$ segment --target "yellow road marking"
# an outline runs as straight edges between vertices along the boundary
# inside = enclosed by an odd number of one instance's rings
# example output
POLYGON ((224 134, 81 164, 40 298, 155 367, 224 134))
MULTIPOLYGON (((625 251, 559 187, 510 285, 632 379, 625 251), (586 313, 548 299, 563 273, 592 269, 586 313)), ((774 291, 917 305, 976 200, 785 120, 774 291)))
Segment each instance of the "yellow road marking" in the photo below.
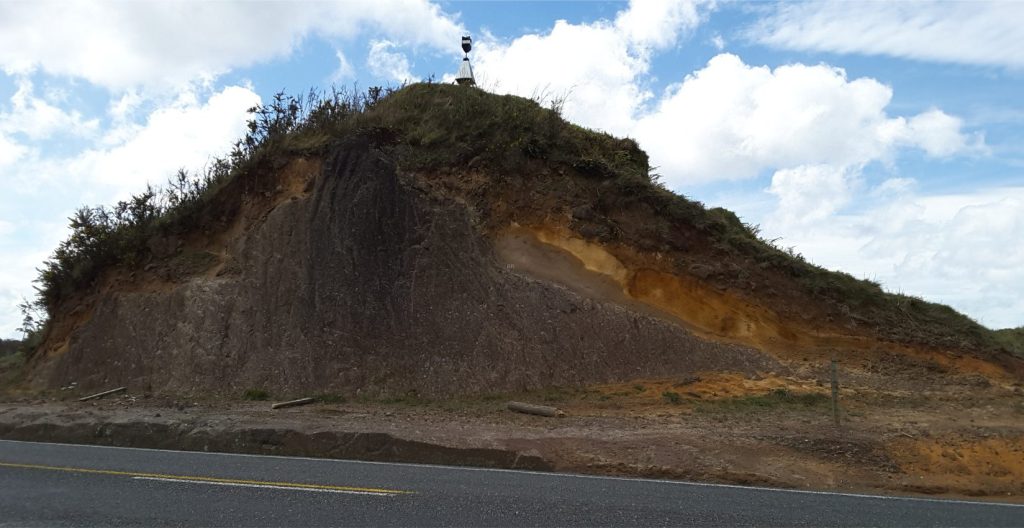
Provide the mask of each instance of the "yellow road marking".
POLYGON ((413 492, 380 488, 373 488, 281 482, 194 476, 95 469, 43 465, 0 462, 0 467, 46 470, 76 473, 134 477, 153 479, 227 484, 261 486, 266 487, 330 491, 340 491, 394 495, 414 493, 413 492))

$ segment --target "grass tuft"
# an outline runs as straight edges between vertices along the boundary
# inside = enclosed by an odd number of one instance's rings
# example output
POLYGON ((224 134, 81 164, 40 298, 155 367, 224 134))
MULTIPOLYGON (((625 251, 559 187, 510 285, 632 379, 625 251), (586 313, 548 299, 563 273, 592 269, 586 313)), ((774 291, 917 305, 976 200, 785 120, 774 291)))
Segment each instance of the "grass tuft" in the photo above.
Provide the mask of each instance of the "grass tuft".
POLYGON ((243 394, 243 399, 251 401, 266 401, 270 399, 270 394, 266 390, 254 388, 246 390, 243 394))
POLYGON ((781 387, 763 395, 759 395, 706 401, 699 404, 698 409, 704 411, 750 411, 789 408, 817 408, 829 405, 830 400, 829 396, 818 393, 795 393, 781 387))

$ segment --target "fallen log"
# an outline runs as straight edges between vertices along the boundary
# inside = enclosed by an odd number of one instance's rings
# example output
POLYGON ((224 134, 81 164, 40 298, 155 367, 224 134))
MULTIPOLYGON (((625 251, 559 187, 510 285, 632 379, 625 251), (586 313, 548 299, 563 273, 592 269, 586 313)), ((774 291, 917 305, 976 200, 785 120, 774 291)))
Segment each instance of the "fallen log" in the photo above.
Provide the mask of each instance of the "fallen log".
POLYGON ((550 417, 556 417, 565 416, 564 412, 554 407, 536 405, 520 402, 511 401, 507 404, 507 408, 512 411, 522 413, 550 417))
POLYGON ((117 388, 95 394, 80 398, 78 401, 82 402, 103 397, 104 396, 124 391, 126 390, 126 386, 117 388))
POLYGON ((316 399, 309 397, 284 402, 276 403, 272 404, 272 409, 277 409, 289 407, 299 406, 308 404, 313 403, 316 399))

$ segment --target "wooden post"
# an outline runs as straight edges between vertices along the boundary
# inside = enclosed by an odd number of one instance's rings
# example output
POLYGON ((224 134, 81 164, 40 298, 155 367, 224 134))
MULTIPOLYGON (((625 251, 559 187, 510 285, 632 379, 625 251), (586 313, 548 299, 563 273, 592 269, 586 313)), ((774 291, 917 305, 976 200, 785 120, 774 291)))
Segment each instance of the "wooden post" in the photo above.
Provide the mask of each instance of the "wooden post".
POLYGON ((277 403, 272 404, 272 409, 276 409, 297 406, 309 404, 315 402, 314 398, 308 397, 295 400, 277 403))
POLYGON ((80 398, 78 401, 82 402, 90 400, 95 399, 108 395, 120 392, 126 390, 126 387, 121 387, 102 392, 84 397, 80 398))
POLYGON ((511 411, 548 417, 564 416, 565 413, 554 407, 536 405, 512 401, 507 404, 507 408, 511 411))
POLYGON ((840 424, 840 415, 838 399, 838 392, 839 388, 838 384, 837 365, 837 360, 833 357, 831 360, 831 391, 832 411, 834 423, 838 427, 840 424))

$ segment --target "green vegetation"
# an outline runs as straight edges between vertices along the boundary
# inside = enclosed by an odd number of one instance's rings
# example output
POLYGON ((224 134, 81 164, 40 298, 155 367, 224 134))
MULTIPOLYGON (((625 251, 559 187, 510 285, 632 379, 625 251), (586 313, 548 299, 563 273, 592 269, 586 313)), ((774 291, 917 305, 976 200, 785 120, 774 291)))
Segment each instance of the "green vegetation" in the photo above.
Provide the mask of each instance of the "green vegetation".
POLYGON ((535 391, 535 394, 531 394, 531 397, 535 398, 547 403, 556 403, 568 401, 572 399, 578 395, 579 389, 571 387, 552 387, 535 391))
POLYGON ((0 390, 16 384, 23 379, 26 363, 26 342, 21 340, 0 339, 0 390))
POLYGON ((0 339, 0 357, 10 356, 16 353, 20 350, 24 343, 20 340, 0 339))
POLYGON ((994 338, 1006 348, 1015 352, 1022 357, 1024 357, 1024 326, 1016 328, 1010 328, 994 331, 994 338))
POLYGON ((740 411, 761 410, 777 408, 811 408, 826 407, 831 400, 826 394, 812 393, 794 393, 781 387, 763 395, 752 396, 706 401, 699 404, 696 409, 709 412, 720 411, 740 411))
POLYGON ((15 384, 22 379, 25 371, 26 359, 25 352, 19 351, 13 353, 0 355, 0 390, 15 384))
MULTIPOLYGON (((520 97, 494 95, 478 89, 438 84, 417 84, 395 90, 372 87, 364 93, 337 91, 294 97, 278 94, 269 105, 252 108, 248 132, 225 158, 215 160, 203 174, 192 175, 180 170, 163 188, 152 188, 112 207, 83 207, 70 219, 72 233, 43 265, 38 280, 39 297, 26 305, 37 314, 25 321, 31 347, 45 331, 45 321, 68 299, 89 290, 110 268, 139 269, 154 259, 151 241, 192 232, 199 226, 212 230, 238 209, 244 197, 272 193, 276 182, 272 175, 294 157, 322 155, 335 146, 355 140, 385 151, 402 171, 433 175, 484 173, 490 182, 480 192, 497 193, 498 182, 550 191, 582 203, 594 203, 608 237, 627 239, 645 250, 681 250, 689 260, 681 264, 686 271, 720 287, 742 289, 757 286, 768 295, 785 295, 789 306, 804 306, 808 297, 817 298, 816 309, 832 320, 870 329, 882 337, 898 341, 984 350, 1002 349, 1024 355, 1024 344, 1017 333, 994 333, 948 307, 912 297, 885 293, 877 283, 830 271, 806 262, 801 255, 759 237, 758 227, 743 223, 734 213, 720 208, 710 208, 664 189, 649 165, 647 155, 631 139, 619 139, 565 122, 557 111, 520 97), (615 216, 630 211, 645 211, 644 221, 619 220, 615 216)), ((179 256, 182 269, 200 269, 209 262, 203 254, 179 256)))
MULTIPOLYGON (((31 336, 44 333, 46 321, 65 300, 93 285, 104 271, 113 267, 138 268, 153 257, 149 242, 157 238, 189 233, 199 226, 207 226, 213 220, 216 204, 220 213, 235 211, 243 195, 264 191, 257 175, 278 164, 283 156, 305 150, 301 146, 323 146, 322 133, 328 123, 345 122, 348 117, 361 113, 378 101, 382 94, 381 89, 372 89, 365 95, 337 92, 327 95, 312 93, 306 98, 287 97, 279 94, 270 105, 250 109, 249 131, 226 158, 215 159, 203 174, 193 175, 181 170, 162 188, 149 187, 142 193, 111 207, 82 207, 69 219, 72 233, 43 264, 37 282, 38 298, 21 306, 26 316, 24 330, 31 336), (225 193, 223 203, 218 199, 224 190, 233 191, 225 193)), ((202 255, 186 255, 177 263, 186 268, 201 266, 209 260, 202 255)), ((265 177, 262 186, 270 185, 265 177)))
POLYGON ((677 405, 682 403, 682 397, 679 393, 672 391, 664 391, 662 397, 669 403, 677 405))
POLYGON ((251 389, 247 389, 243 394, 243 399, 251 401, 265 401, 270 399, 270 394, 266 390, 253 388, 251 389))
POLYGON ((344 395, 336 393, 325 393, 316 396, 315 400, 322 403, 335 404, 339 404, 346 403, 347 399, 344 395))
POLYGON ((388 405, 417 406, 429 405, 435 402, 432 400, 421 396, 414 390, 401 394, 383 394, 374 396, 366 395, 361 395, 356 398, 359 403, 372 403, 388 405))

